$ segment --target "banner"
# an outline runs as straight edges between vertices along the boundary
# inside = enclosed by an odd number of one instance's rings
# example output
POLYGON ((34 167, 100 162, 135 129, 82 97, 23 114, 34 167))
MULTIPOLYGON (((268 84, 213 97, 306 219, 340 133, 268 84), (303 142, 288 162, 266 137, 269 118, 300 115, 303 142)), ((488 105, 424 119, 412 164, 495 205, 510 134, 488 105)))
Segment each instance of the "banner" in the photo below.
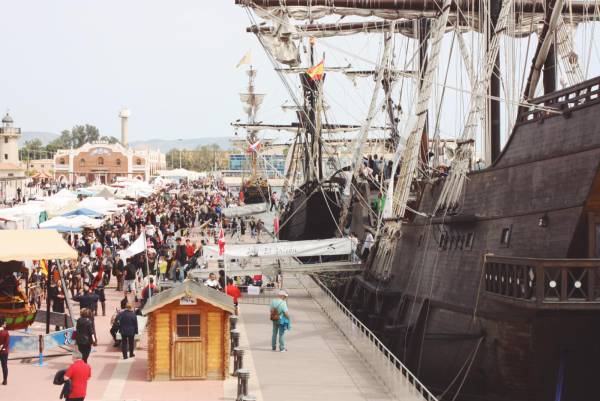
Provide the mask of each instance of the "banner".
MULTIPOLYGON (((340 255, 345 255, 351 253, 352 244, 350 238, 333 238, 329 239, 300 241, 284 241, 272 243, 248 244, 229 244, 225 250, 224 256, 241 258, 248 257, 281 257, 290 256, 294 257, 313 256, 340 255)), ((204 255, 209 258, 219 257, 219 246, 208 245, 204 247, 204 255)))
POLYGON ((44 351, 63 346, 68 346, 75 343, 72 337, 74 328, 70 328, 64 330, 42 335, 22 335, 11 333, 9 346, 11 353, 16 352, 32 354, 38 354, 40 351, 40 336, 43 343, 44 351))

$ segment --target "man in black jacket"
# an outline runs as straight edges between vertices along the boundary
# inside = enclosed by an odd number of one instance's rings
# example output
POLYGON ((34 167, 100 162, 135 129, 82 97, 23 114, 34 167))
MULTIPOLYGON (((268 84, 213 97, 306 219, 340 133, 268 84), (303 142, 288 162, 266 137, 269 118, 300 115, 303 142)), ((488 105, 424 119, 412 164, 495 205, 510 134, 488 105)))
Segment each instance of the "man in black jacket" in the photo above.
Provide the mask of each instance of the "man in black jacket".
POLYGON ((138 329, 137 318, 130 303, 128 303, 124 311, 120 312, 117 317, 119 329, 122 337, 121 344, 123 359, 128 359, 128 352, 130 357, 135 357, 134 351, 135 347, 135 335, 138 334, 138 329))
POLYGON ((80 306, 80 310, 87 309, 93 311, 97 311, 97 305, 99 300, 99 296, 93 292, 92 288, 87 288, 85 293, 82 295, 73 297, 73 301, 79 302, 80 306))

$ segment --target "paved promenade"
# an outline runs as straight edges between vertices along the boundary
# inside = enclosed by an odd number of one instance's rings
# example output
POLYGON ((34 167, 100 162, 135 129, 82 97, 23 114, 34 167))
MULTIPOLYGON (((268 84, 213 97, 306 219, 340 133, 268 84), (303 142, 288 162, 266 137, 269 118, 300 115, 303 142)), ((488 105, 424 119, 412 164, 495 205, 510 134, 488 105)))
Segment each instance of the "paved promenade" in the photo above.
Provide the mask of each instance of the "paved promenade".
MULTIPOLYGON (((378 383, 342 336, 335 329, 303 290, 293 288, 290 292, 289 306, 292 319, 292 329, 287 335, 289 353, 272 352, 270 343, 271 327, 267 305, 241 305, 241 345, 250 351, 246 353, 244 361, 251 374, 250 391, 259 401, 330 400, 390 400, 382 386, 378 383)), ((99 344, 91 355, 89 361, 92 368, 92 378, 89 383, 87 401, 162 401, 166 400, 183 401, 208 401, 221 400, 234 401, 236 392, 236 381, 233 377, 225 381, 167 381, 149 382, 146 378, 147 355, 145 335, 134 360, 122 360, 120 350, 113 347, 109 332, 110 316, 98 316, 96 320, 99 344)), ((45 367, 37 367, 32 364, 38 360, 9 360, 9 386, 0 386, 0 399, 25 401, 57 400, 61 387, 52 385, 52 379, 56 371, 66 368, 71 361, 71 356, 64 350, 63 356, 47 358, 45 367)), ((121 295, 110 287, 106 290, 108 301, 108 311, 114 311, 121 295)))

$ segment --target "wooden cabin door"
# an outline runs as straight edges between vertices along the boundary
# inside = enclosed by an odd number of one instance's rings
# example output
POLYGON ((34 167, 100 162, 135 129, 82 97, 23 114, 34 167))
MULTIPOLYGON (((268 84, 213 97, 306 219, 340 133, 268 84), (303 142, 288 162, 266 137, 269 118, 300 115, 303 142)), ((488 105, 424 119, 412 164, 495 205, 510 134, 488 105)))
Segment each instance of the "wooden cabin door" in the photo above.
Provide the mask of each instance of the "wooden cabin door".
POLYGON ((201 327, 201 314, 197 313, 183 313, 175 312, 173 321, 175 322, 174 333, 172 379, 198 379, 205 378, 206 374, 205 363, 205 346, 202 338, 201 327))

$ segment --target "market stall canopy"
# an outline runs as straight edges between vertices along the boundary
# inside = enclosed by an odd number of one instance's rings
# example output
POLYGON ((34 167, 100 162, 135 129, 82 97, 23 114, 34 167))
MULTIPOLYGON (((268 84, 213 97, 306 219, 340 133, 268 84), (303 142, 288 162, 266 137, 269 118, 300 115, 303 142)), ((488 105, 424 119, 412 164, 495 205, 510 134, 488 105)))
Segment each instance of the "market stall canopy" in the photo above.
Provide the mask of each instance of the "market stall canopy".
POLYGON ((3 244, 0 248, 0 261, 20 261, 46 259, 77 259, 77 253, 62 237, 56 230, 2 230, 0 233, 0 244, 3 244))
POLYGON ((65 217, 72 216, 80 216, 97 217, 101 217, 104 215, 103 214, 87 208, 79 208, 66 213, 65 213, 61 216, 65 217))
POLYGON ((95 196, 100 197, 107 199, 112 199, 115 197, 114 192, 108 189, 108 188, 104 188, 97 192, 95 196))
MULTIPOLYGON (((101 219, 96 219, 83 215, 75 215, 68 217, 58 216, 39 224, 40 229, 41 228, 65 227, 72 228, 97 228, 103 225, 104 221, 101 219)), ((69 232, 72 230, 65 230, 61 229, 59 231, 65 232, 69 232)))

